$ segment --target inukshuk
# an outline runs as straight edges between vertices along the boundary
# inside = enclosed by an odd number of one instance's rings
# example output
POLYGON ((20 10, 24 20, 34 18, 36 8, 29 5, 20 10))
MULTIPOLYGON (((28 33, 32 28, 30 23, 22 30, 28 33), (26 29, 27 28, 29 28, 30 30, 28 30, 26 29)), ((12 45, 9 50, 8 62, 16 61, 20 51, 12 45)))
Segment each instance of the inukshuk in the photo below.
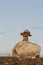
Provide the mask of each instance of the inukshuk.
POLYGON ((30 42, 28 38, 28 37, 32 36, 30 33, 30 31, 26 30, 22 33, 20 34, 23 36, 23 40, 17 43, 13 49, 12 51, 12 55, 15 57, 20 58, 32 58, 39 57, 41 48, 40 47, 38 44, 30 42))

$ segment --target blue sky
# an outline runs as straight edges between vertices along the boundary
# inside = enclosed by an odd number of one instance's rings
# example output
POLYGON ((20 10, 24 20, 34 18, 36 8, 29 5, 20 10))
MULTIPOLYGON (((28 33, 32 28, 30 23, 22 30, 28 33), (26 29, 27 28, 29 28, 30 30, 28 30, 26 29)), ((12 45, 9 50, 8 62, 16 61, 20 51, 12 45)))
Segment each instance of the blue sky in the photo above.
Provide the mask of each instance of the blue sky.
POLYGON ((43 28, 43 0, 0 0, 0 33, 3 32, 6 34, 0 34, 0 53, 5 53, 10 52, 11 54, 12 49, 17 42, 23 39, 22 38, 20 35, 20 31, 21 32, 26 29, 30 30, 32 35, 32 37, 30 39, 31 42, 34 42, 40 45, 41 47, 41 55, 43 55, 43 29, 33 29, 30 27, 39 27, 43 28))

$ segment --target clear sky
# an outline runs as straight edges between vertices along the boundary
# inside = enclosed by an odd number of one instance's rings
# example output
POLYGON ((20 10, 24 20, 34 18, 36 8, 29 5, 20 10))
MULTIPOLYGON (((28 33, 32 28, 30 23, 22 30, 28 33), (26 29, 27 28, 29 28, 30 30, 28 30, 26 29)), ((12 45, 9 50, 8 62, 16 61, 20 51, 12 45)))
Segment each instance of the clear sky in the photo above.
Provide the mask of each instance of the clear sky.
POLYGON ((17 42, 23 39, 22 38, 20 35, 20 31, 21 32, 26 29, 30 30, 32 35, 32 37, 30 39, 31 42, 34 42, 40 45, 41 47, 41 55, 43 55, 43 29, 33 29, 30 27, 39 27, 43 28, 43 0, 0 0, 0 33, 3 32, 1 33, 6 33, 4 34, 0 34, 0 49, 0 53, 5 53, 10 52, 11 54, 12 49, 17 42))

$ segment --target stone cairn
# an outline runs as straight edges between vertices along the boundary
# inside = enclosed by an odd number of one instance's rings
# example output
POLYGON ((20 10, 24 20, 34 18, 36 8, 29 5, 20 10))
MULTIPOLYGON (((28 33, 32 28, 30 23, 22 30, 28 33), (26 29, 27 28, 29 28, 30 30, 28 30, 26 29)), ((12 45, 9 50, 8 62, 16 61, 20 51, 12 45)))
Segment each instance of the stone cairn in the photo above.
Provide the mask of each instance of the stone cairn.
POLYGON ((15 46, 12 51, 12 56, 14 57, 27 59, 28 57, 28 59, 31 58, 32 58, 32 59, 40 56, 40 53, 41 49, 39 45, 35 43, 30 42, 28 38, 28 37, 32 36, 30 33, 30 31, 26 30, 22 33, 19 33, 23 36, 23 40, 17 43, 15 46))

